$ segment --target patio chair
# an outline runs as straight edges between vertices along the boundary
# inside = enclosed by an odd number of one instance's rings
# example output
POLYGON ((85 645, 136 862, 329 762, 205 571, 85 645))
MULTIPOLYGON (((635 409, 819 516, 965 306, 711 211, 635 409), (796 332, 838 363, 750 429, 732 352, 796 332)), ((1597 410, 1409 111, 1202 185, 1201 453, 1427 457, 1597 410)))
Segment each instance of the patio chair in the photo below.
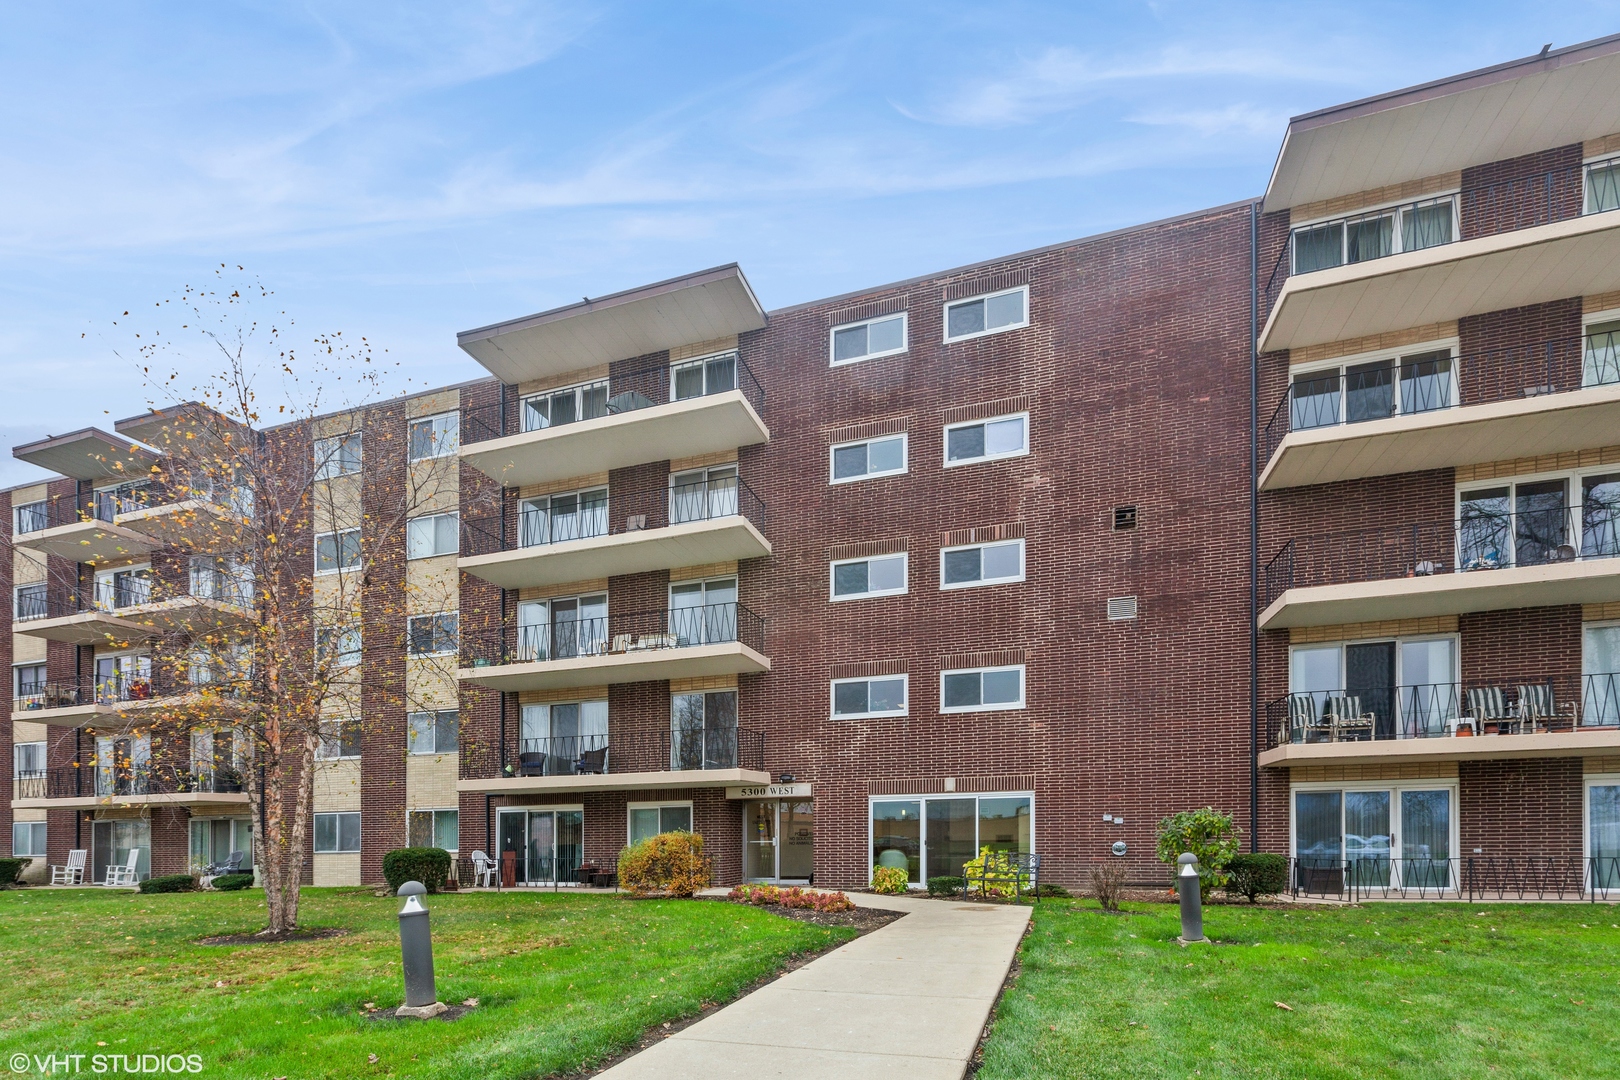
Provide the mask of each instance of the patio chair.
POLYGON ((1340 694, 1330 694, 1323 703, 1322 718, 1330 725, 1334 741, 1371 739, 1375 716, 1363 712, 1360 697, 1356 695, 1340 694))
POLYGON ((1289 729, 1286 737, 1288 742, 1303 743, 1322 740, 1313 736, 1326 736, 1327 730, 1318 717, 1313 696, 1309 694, 1291 694, 1288 698, 1289 729))
POLYGON ((608 748, 604 746, 600 748, 582 752, 573 764, 573 769, 576 774, 602 775, 606 773, 607 767, 608 748))
POLYGON ((547 754, 534 752, 532 753, 519 753, 518 758, 518 776, 540 776, 545 775, 545 763, 547 754))
MULTIPOLYGON (((1518 686, 1518 715, 1527 733, 1534 733, 1538 726, 1545 731, 1550 728, 1549 721, 1560 713, 1555 697, 1553 686, 1549 683, 1518 686)), ((1574 702, 1564 705, 1563 711, 1568 715, 1572 727, 1574 720, 1574 702)))
POLYGON ((63 865, 50 865, 50 885, 79 885, 83 884, 88 851, 84 849, 69 850, 67 863, 63 865))
POLYGON ((471 854, 474 882, 478 887, 491 888, 494 876, 498 865, 482 850, 474 850, 471 854))
POLYGON ((1466 692, 1470 716, 1476 728, 1476 733, 1483 734, 1485 724, 1496 724, 1499 730, 1508 722, 1509 716, 1502 688, 1494 686, 1469 688, 1466 692))
POLYGON ((103 883, 104 887, 128 887, 138 884, 138 873, 139 849, 131 848, 127 862, 124 866, 109 865, 106 872, 106 877, 103 883))
POLYGON ((204 872, 207 876, 221 876, 241 873, 244 856, 244 851, 237 850, 229 853, 227 860, 221 863, 209 865, 204 872))

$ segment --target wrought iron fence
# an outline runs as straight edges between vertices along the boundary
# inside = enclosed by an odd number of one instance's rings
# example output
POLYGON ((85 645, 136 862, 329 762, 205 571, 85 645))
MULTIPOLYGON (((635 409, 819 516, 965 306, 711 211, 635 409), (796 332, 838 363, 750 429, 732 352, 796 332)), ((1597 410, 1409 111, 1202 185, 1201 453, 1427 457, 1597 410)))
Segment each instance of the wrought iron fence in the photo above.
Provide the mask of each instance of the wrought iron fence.
POLYGON ((1303 856, 1290 859, 1290 892, 1293 897, 1354 902, 1383 899, 1496 900, 1620 900, 1620 857, 1542 856, 1476 856, 1456 858, 1406 858, 1375 855, 1359 857, 1303 856))
POLYGON ((462 665, 469 668, 602 656, 623 655, 736 641, 762 652, 764 648, 764 619, 736 602, 628 613, 612 613, 601 618, 555 619, 548 623, 516 625, 506 632, 465 635, 462 645, 462 665))
POLYGON ((119 760, 109 763, 92 761, 25 774, 32 795, 15 794, 16 798, 56 799, 82 797, 110 798, 191 793, 245 794, 246 776, 235 768, 216 765, 197 765, 189 768, 119 760))

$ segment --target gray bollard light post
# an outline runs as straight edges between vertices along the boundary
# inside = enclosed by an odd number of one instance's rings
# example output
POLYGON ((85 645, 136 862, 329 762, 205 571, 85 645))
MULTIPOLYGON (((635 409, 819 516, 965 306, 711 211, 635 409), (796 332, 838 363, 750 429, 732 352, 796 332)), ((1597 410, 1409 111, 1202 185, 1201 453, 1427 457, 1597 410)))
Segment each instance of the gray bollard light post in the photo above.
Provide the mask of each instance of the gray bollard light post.
POLYGON ((1191 853, 1183 853, 1178 860, 1179 867, 1177 881, 1179 894, 1182 931, 1181 939, 1184 943, 1205 942, 1202 923, 1201 896, 1197 857, 1191 853))
POLYGON ((402 961, 406 998, 405 1003, 396 1010, 396 1017, 430 1018, 446 1011, 448 1007, 437 1001, 428 911, 420 899, 428 891, 421 882, 409 881, 400 886, 397 895, 405 900, 399 915, 402 961))

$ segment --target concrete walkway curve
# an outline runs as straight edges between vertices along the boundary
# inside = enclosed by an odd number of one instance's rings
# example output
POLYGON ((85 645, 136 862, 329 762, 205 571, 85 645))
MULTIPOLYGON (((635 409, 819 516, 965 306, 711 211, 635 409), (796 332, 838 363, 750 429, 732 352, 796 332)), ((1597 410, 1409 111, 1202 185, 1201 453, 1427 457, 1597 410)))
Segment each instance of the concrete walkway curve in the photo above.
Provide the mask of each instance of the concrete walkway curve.
POLYGON ((771 983, 598 1075, 604 1080, 825 1080, 888 1080, 903 1074, 910 1080, 960 1080, 1004 982, 1031 914, 1029 907, 852 894, 860 906, 905 911, 906 917, 852 941, 771 983))

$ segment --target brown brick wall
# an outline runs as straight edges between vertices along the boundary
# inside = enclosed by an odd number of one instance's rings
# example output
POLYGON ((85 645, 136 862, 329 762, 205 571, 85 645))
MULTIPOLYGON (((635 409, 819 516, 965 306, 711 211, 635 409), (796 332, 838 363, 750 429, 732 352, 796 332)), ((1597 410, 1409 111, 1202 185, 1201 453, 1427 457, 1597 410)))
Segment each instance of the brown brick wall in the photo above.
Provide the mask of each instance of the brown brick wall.
POLYGON ((1461 237, 1465 240, 1578 216, 1581 211, 1583 146, 1577 143, 1465 169, 1462 173, 1461 237))
POLYGON ((1538 856, 1579 857, 1583 854, 1582 825, 1582 762, 1579 757, 1530 760, 1459 762, 1459 833, 1462 857, 1538 856))

